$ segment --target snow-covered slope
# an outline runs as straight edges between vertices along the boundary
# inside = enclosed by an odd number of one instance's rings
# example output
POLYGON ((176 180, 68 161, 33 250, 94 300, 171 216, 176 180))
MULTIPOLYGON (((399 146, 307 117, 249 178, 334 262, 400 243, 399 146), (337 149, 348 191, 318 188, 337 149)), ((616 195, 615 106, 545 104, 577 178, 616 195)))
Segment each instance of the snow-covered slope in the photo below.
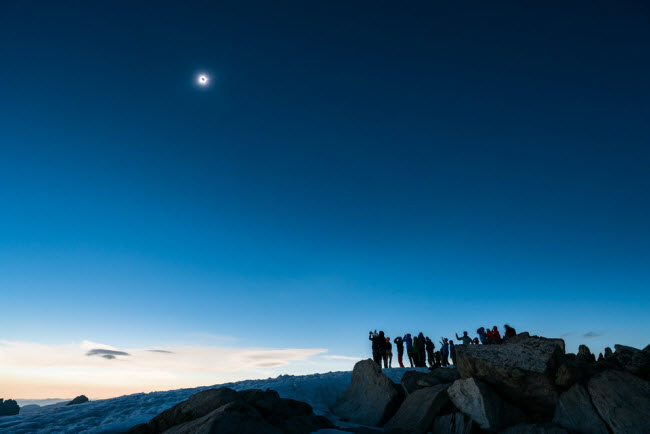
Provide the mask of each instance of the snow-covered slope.
MULTIPOLYGON (((78 405, 61 407, 55 406, 38 409, 22 415, 0 418, 0 432, 5 433, 108 433, 123 432, 133 426, 147 421, 164 410, 186 399, 193 394, 206 389, 225 386, 235 390, 256 389, 274 389, 284 398, 289 398, 309 403, 317 414, 326 416, 336 421, 330 410, 335 401, 342 395, 350 384, 351 371, 300 376, 290 376, 286 375, 271 379, 259 380, 250 380, 213 386, 129 395, 110 399, 94 401, 78 405)), ((383 370, 394 381, 398 383, 406 370, 404 367, 383 370)))

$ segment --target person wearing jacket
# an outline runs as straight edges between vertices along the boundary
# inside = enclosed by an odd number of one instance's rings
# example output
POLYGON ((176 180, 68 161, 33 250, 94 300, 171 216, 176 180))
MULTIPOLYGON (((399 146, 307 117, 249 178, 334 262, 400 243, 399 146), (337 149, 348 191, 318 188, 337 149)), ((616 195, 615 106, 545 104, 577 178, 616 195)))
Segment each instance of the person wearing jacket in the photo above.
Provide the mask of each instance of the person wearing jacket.
POLYGON ((504 327, 505 329, 505 335, 504 339, 515 337, 517 334, 515 329, 511 327, 507 324, 506 323, 504 327))
POLYGON ((416 336, 414 337, 413 338, 413 362, 415 366, 415 367, 419 367, 420 354, 419 353, 419 341, 418 343, 419 338, 416 336))
POLYGON ((456 338, 459 340, 461 340, 463 345, 469 345, 472 343, 472 339, 468 336, 468 332, 464 330, 462 338, 461 336, 460 338, 456 332, 456 338))
POLYGON ((411 336, 412 335, 408 333, 404 336, 403 340, 406 345, 407 353, 407 354, 411 367, 414 367, 413 355, 413 342, 411 336))
POLYGON ((481 344, 486 345, 489 343, 489 340, 487 336, 486 331, 484 327, 482 327, 477 330, 477 335, 478 333, 481 344))
POLYGON ((399 365, 402 369, 404 367, 403 363, 404 343, 401 337, 398 336, 398 337, 394 339, 394 343, 397 348, 397 352, 398 362, 399 365))
POLYGON ((453 340, 450 340, 449 343, 449 353, 453 364, 456 365, 456 351, 455 346, 453 340))
POLYGON ((441 345, 441 359, 442 357, 441 364, 443 366, 449 366, 448 358, 449 354, 449 346, 447 338, 442 338, 441 345))
POLYGON ((497 326, 494 326, 491 334, 492 338, 490 343, 496 344, 500 344, 501 342, 501 337, 499 332, 497 326))
POLYGON ((372 342, 372 347, 373 359, 378 365, 381 369, 382 363, 383 354, 385 351, 385 339, 383 330, 378 333, 374 332, 370 332, 369 340, 373 341, 372 342))
POLYGON ((384 360, 384 368, 391 368, 392 366, 392 345, 390 342, 390 338, 388 337, 386 338, 385 347, 385 352, 383 360, 384 360))
POLYGON ((419 361, 418 366, 421 367, 426 367, 426 341, 424 336, 422 332, 420 332, 418 336, 418 345, 419 361))
POLYGON ((435 364, 434 356, 434 352, 435 346, 429 337, 426 337, 426 350, 428 358, 428 363, 430 368, 433 368, 435 364))

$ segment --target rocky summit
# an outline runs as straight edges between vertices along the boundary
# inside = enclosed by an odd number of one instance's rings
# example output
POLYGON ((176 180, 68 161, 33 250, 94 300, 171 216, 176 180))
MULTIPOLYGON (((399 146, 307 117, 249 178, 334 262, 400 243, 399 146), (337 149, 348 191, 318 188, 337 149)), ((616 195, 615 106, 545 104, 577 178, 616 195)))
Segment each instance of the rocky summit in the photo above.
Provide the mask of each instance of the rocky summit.
POLYGON ((507 339, 500 345, 457 345, 457 366, 435 368, 429 371, 409 370, 401 378, 400 384, 394 383, 375 362, 369 359, 358 362, 354 367, 349 387, 330 408, 329 419, 315 414, 307 403, 281 398, 276 391, 246 390, 238 392, 227 388, 205 390, 161 413, 149 421, 130 430, 133 434, 166 433, 284 433, 339 432, 404 434, 408 433, 463 434, 490 432, 517 434, 586 433, 650 433, 650 384, 647 377, 650 364, 650 351, 615 345, 615 352, 607 349, 604 356, 596 358, 586 346, 581 346, 577 354, 566 354, 563 340, 544 338, 523 333, 507 339))

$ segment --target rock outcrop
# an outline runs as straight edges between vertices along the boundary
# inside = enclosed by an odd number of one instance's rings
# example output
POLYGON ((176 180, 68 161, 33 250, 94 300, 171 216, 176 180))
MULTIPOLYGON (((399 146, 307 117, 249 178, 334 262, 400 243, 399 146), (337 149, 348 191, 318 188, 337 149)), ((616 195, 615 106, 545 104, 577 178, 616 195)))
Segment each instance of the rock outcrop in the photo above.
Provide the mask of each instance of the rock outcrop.
POLYGON ((20 408, 16 401, 11 399, 4 401, 4 399, 0 399, 0 416, 10 416, 19 414, 20 408))
POLYGON ((305 434, 324 429, 333 428, 333 424, 324 417, 315 415, 308 404, 294 400, 280 398, 278 393, 274 391, 248 390, 240 392, 225 388, 207 390, 193 395, 187 400, 163 412, 145 424, 141 424, 128 431, 133 434, 152 434, 156 433, 183 434, 236 433, 252 434, 257 433, 273 433, 305 434))
POLYGON ((495 431, 502 429, 508 426, 517 424, 525 421, 525 417, 521 410, 506 403, 492 390, 483 382, 474 378, 468 378, 455 381, 449 388, 447 392, 455 407, 474 421, 484 430, 495 431))
POLYGON ((571 431, 582 433, 605 434, 609 434, 606 425, 597 413, 585 388, 582 385, 576 384, 566 392, 560 395, 553 421, 558 424, 571 431))
POLYGON ((430 373, 417 371, 406 371, 402 377, 401 381, 401 385, 407 395, 418 390, 423 388, 435 386, 441 384, 440 380, 438 378, 434 373, 430 373))
POLYGON ((650 380, 650 344, 642 350, 632 347, 620 345, 615 345, 615 356, 617 361, 625 370, 646 380, 650 380))
POLYGON ((564 352, 564 342, 559 339, 549 339, 537 337, 515 336, 502 345, 471 345, 457 349, 458 367, 462 379, 473 377, 487 382, 508 402, 521 406, 527 413, 540 414, 542 418, 549 418, 553 415, 557 401, 558 395, 554 385, 555 373, 563 360, 564 352))
POLYGON ((501 432, 503 434, 569 434, 564 428, 551 424, 521 424, 507 429, 501 432))
POLYGON ((433 425, 433 434, 470 434, 479 430, 471 419, 460 412, 444 415, 443 415, 436 418, 433 425))
POLYGON ((89 400, 85 395, 81 395, 76 397, 68 403, 66 404, 67 406, 71 405, 75 405, 82 404, 89 401, 89 400))
POLYGON ((402 404, 397 412, 386 424, 384 428, 388 432, 423 433, 427 432, 431 426, 434 419, 439 412, 448 401, 448 396, 446 392, 448 385, 438 385, 436 386, 423 388, 415 391, 407 396, 406 400, 402 404))
POLYGON ((371 359, 366 359, 355 364, 353 371, 350 385, 343 396, 335 404, 332 411, 343 420, 369 426, 381 426, 393 416, 404 399, 404 394, 400 387, 391 381, 386 375, 381 372, 381 368, 371 359))
POLYGON ((594 406, 599 414, 614 434, 621 433, 637 433, 650 432, 650 383, 625 371, 609 370, 596 375, 588 381, 588 391, 594 406))

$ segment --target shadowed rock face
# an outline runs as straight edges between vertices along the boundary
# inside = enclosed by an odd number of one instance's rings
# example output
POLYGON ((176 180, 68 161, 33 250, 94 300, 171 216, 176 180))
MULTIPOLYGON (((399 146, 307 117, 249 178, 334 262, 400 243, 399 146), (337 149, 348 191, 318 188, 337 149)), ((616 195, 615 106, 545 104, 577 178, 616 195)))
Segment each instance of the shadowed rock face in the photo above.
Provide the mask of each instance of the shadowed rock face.
POLYGON ((278 393, 274 391, 248 390, 240 392, 225 388, 207 390, 193 395, 187 400, 163 412, 148 422, 132 428, 128 433, 144 434, 163 433, 183 434, 234 433, 271 433, 305 434, 334 426, 324 417, 314 415, 311 406, 305 403, 289 399, 280 398, 278 393))
POLYGON ((582 385, 577 384, 560 396, 553 421, 559 425, 576 432, 581 432, 597 434, 608 434, 608 431, 603 421, 597 413, 586 390, 582 385))
POLYGON ((381 368, 373 361, 369 359, 358 362, 353 369, 351 383, 344 396, 337 401, 333 408, 333 412, 343 420, 369 426, 382 426, 397 410, 404 399, 402 390, 381 372, 381 368))
POLYGON ((627 346, 619 345, 615 345, 615 356, 617 361, 625 370, 646 380, 650 380, 650 345, 642 350, 627 346))
POLYGON ((645 433, 650 432, 650 384, 646 381, 627 372, 622 371, 610 370, 601 373, 591 378, 588 383, 588 391, 594 406, 599 414, 614 434, 621 433, 645 433))
POLYGON ((470 434, 478 431, 478 429, 473 421, 468 417, 461 413, 460 412, 440 416, 435 419, 433 426, 433 434, 470 434))
POLYGON ((447 389, 448 385, 438 385, 436 386, 423 388, 415 391, 407 396, 406 400, 402 404, 396 414, 386 424, 384 429, 388 432, 394 431, 396 432, 401 431, 409 433, 423 433, 428 431, 431 426, 433 421, 436 416, 448 401, 447 389))
POLYGON ((468 378, 473 377, 484 381, 491 385, 505 400, 526 410, 527 413, 538 414, 543 418, 550 419, 554 412, 557 401, 558 395, 554 385, 555 374, 563 359, 564 351, 564 341, 557 339, 549 339, 537 337, 517 336, 508 340, 504 345, 471 345, 458 350, 458 368, 462 378, 468 378))
POLYGON ((511 425, 514 425, 525 421, 525 416, 518 408, 506 403, 493 391, 484 383, 474 378, 470 378, 455 381, 447 391, 453 404, 463 413, 469 417, 483 429, 493 431, 499 430, 511 425))
POLYGON ((89 399, 84 395, 80 395, 75 398, 67 404, 66 403, 67 406, 71 405, 75 405, 84 403, 89 401, 89 399))

